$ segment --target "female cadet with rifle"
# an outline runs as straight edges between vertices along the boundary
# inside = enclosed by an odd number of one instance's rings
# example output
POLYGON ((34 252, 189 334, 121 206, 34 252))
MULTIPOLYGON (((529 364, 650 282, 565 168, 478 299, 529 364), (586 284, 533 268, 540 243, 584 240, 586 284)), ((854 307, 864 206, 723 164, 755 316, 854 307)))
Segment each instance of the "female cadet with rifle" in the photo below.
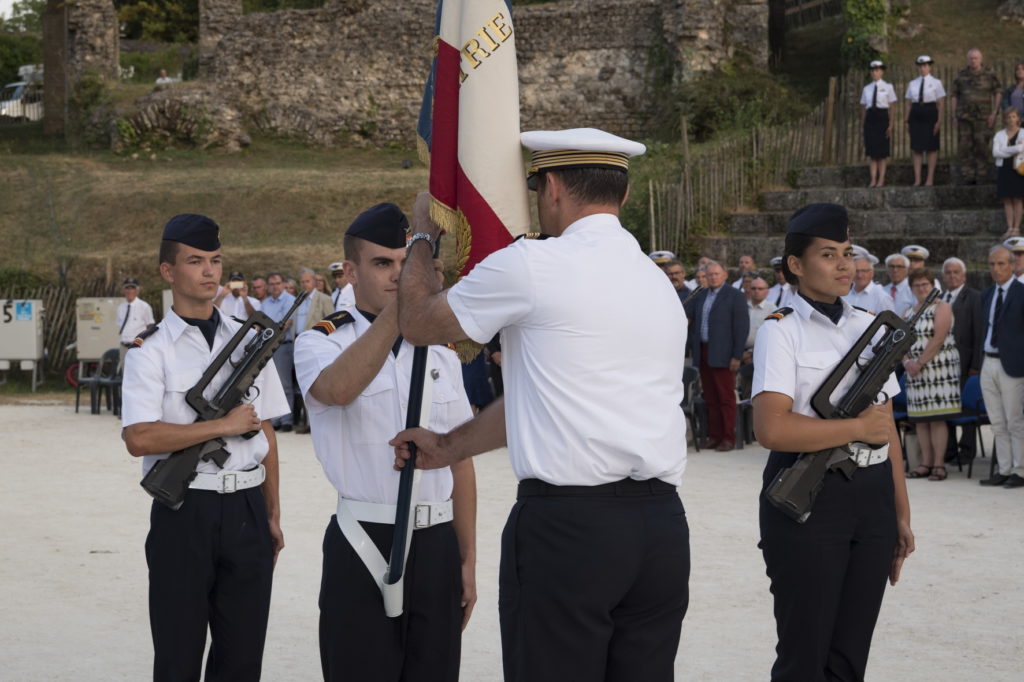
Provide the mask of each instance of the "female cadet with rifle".
MULTIPOLYGON (((851 454, 826 471, 811 514, 797 519, 777 508, 763 491, 760 498, 760 541, 773 596, 778 639, 771 680, 863 680, 872 635, 887 580, 896 584, 903 561, 915 549, 900 448, 890 404, 874 405, 847 419, 820 419, 812 407, 812 396, 872 323, 872 315, 847 304, 841 297, 849 291, 853 268, 846 209, 834 204, 812 204, 797 211, 789 220, 782 267, 787 280, 800 288, 790 307, 777 310, 760 329, 755 345, 753 400, 755 429, 760 442, 772 450, 763 475, 766 492, 779 473, 795 464, 802 453, 817 453, 807 457, 831 457, 846 445, 851 454), (864 443, 884 444, 869 449, 864 443)), ((883 394, 892 396, 900 390, 894 374, 887 368, 883 394)), ((842 396, 859 373, 854 369, 841 381, 832 396, 842 396)))

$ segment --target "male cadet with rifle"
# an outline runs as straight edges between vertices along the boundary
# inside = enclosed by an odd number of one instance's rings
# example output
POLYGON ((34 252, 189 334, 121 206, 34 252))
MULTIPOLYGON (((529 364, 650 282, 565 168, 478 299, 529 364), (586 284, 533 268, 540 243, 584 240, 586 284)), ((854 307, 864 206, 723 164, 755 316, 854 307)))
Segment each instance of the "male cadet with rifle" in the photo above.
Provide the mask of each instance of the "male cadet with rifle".
MULTIPOLYGON (((241 326, 212 306, 223 271, 219 228, 213 220, 202 215, 186 214, 173 217, 165 226, 159 256, 160 274, 172 288, 173 306, 159 325, 141 333, 126 357, 123 384, 123 436, 130 454, 142 458, 144 476, 159 463, 164 469, 188 447, 222 438, 228 456, 221 469, 214 461, 200 460, 178 510, 154 500, 145 551, 149 570, 149 610, 154 649, 154 681, 199 680, 208 627, 212 638, 205 676, 207 680, 259 680, 275 562, 284 542, 280 526, 277 445, 269 419, 289 410, 272 362, 256 377, 249 404, 238 405, 222 418, 197 422, 197 412, 186 403, 186 393, 199 383, 207 369, 241 326), (239 437, 256 431, 252 438, 239 437)), ((207 399, 226 385, 234 368, 226 362, 203 394, 207 399)), ((238 362, 244 354, 241 342, 233 361, 238 362)))
MULTIPOLYGON (((423 474, 416 503, 414 530, 404 576, 404 614, 390 619, 386 614, 379 585, 384 572, 373 568, 390 555, 399 483, 388 441, 405 423, 414 348, 399 335, 396 299, 399 275, 406 256, 407 218, 396 205, 384 202, 357 216, 344 236, 345 270, 355 294, 355 308, 332 313, 297 338, 295 353, 296 374, 308 411, 315 452, 339 497, 336 516, 330 518, 323 544, 323 571, 320 596, 320 650, 324 680, 394 681, 456 681, 459 675, 461 635, 475 603, 475 479, 471 459, 423 474)), ((443 432, 472 418, 457 355, 445 346, 430 346, 426 381, 431 382, 430 427, 443 432)))
POLYGON ((484 344, 501 332, 505 394, 455 431, 414 429, 396 435, 396 467, 406 465, 409 440, 418 445, 418 469, 445 466, 506 444, 520 488, 502 537, 499 601, 504 670, 506 682, 585 680, 660 682, 672 679, 683 616, 688 606, 689 536, 683 507, 677 492, 686 462, 685 426, 681 403, 686 322, 671 284, 617 218, 628 193, 628 158, 645 152, 644 145, 593 129, 522 133, 522 142, 532 153, 527 185, 535 189, 541 232, 553 238, 519 240, 485 258, 452 288, 442 291, 434 272, 430 251, 441 229, 429 218, 430 195, 420 194, 414 209, 414 233, 399 287, 399 327, 406 339, 417 344, 450 342, 470 338, 484 344))

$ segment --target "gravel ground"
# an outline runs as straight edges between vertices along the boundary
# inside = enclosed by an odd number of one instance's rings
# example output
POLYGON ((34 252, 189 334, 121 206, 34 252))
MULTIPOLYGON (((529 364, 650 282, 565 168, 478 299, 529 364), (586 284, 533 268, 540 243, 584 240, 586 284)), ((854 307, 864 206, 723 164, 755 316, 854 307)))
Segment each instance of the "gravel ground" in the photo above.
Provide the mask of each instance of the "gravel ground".
MULTIPOLYGON (((115 418, 74 412, 66 403, 0 405, 0 430, 7 444, 0 453, 3 475, 0 508, 7 554, 0 566, 0 679, 14 681, 61 680, 145 680, 151 671, 151 645, 146 604, 147 577, 143 547, 148 525, 149 498, 138 488, 139 465, 126 454, 115 418)), ((981 489, 976 480, 988 474, 985 460, 971 481, 953 469, 947 482, 909 481, 918 550, 905 565, 902 583, 888 590, 876 634, 867 676, 875 680, 1020 680, 1024 635, 1024 522, 1024 490, 981 489)), ((765 451, 756 445, 731 453, 692 453, 681 493, 690 519, 692 555, 691 602, 675 667, 678 680, 764 680, 773 659, 774 635, 771 602, 757 540, 756 498, 765 451)), ((316 680, 319 676, 317 610, 322 534, 334 506, 334 495, 316 462, 308 436, 281 435, 283 526, 287 545, 278 563, 264 666, 264 680, 316 680)), ((500 530, 514 497, 515 483, 504 451, 477 457, 479 496, 479 604, 463 640, 462 680, 500 680, 500 643, 497 621, 497 567, 500 530)))

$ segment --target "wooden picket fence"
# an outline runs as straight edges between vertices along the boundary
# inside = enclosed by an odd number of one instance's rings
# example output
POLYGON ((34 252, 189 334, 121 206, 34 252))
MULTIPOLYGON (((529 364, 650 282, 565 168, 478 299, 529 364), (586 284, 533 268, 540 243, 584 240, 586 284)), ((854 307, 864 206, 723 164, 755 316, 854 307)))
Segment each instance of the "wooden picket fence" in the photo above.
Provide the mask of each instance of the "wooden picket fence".
POLYGON ((48 373, 59 373, 76 358, 75 349, 67 347, 76 340, 76 300, 80 297, 120 296, 120 287, 101 278, 94 281, 82 284, 73 289, 56 285, 49 285, 37 287, 16 287, 0 291, 0 300, 16 299, 21 300, 42 300, 44 312, 43 340, 44 346, 44 365, 48 373))
MULTIPOLYGON (((692 238, 721 228, 728 214, 742 208, 756 208, 758 194, 768 188, 794 187, 800 168, 818 165, 853 165, 866 163, 863 150, 860 95, 871 76, 864 70, 852 70, 845 75, 830 78, 828 97, 814 111, 797 121, 778 126, 761 127, 690 149, 683 120, 682 169, 678 176, 650 182, 648 186, 650 248, 685 253, 692 238)), ((912 64, 890 66, 884 78, 894 86, 900 100, 892 113, 894 117, 891 161, 906 162, 911 159, 908 132, 903 124, 906 102, 903 97, 910 81, 917 76, 917 68, 912 64)), ((940 161, 955 158, 957 145, 955 116, 949 103, 954 79, 962 66, 938 65, 932 74, 942 80, 948 96, 940 130, 940 161)), ((1013 81, 1013 62, 991 64, 1005 86, 1013 81)))

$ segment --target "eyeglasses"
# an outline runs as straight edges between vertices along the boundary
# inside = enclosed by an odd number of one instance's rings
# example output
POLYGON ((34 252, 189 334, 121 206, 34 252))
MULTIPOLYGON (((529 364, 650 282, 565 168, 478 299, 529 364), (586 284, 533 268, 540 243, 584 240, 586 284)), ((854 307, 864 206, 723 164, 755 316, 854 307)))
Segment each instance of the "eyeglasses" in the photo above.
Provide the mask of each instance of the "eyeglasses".
POLYGON ((891 264, 885 267, 887 267, 887 269, 905 269, 908 267, 905 265, 891 264))

